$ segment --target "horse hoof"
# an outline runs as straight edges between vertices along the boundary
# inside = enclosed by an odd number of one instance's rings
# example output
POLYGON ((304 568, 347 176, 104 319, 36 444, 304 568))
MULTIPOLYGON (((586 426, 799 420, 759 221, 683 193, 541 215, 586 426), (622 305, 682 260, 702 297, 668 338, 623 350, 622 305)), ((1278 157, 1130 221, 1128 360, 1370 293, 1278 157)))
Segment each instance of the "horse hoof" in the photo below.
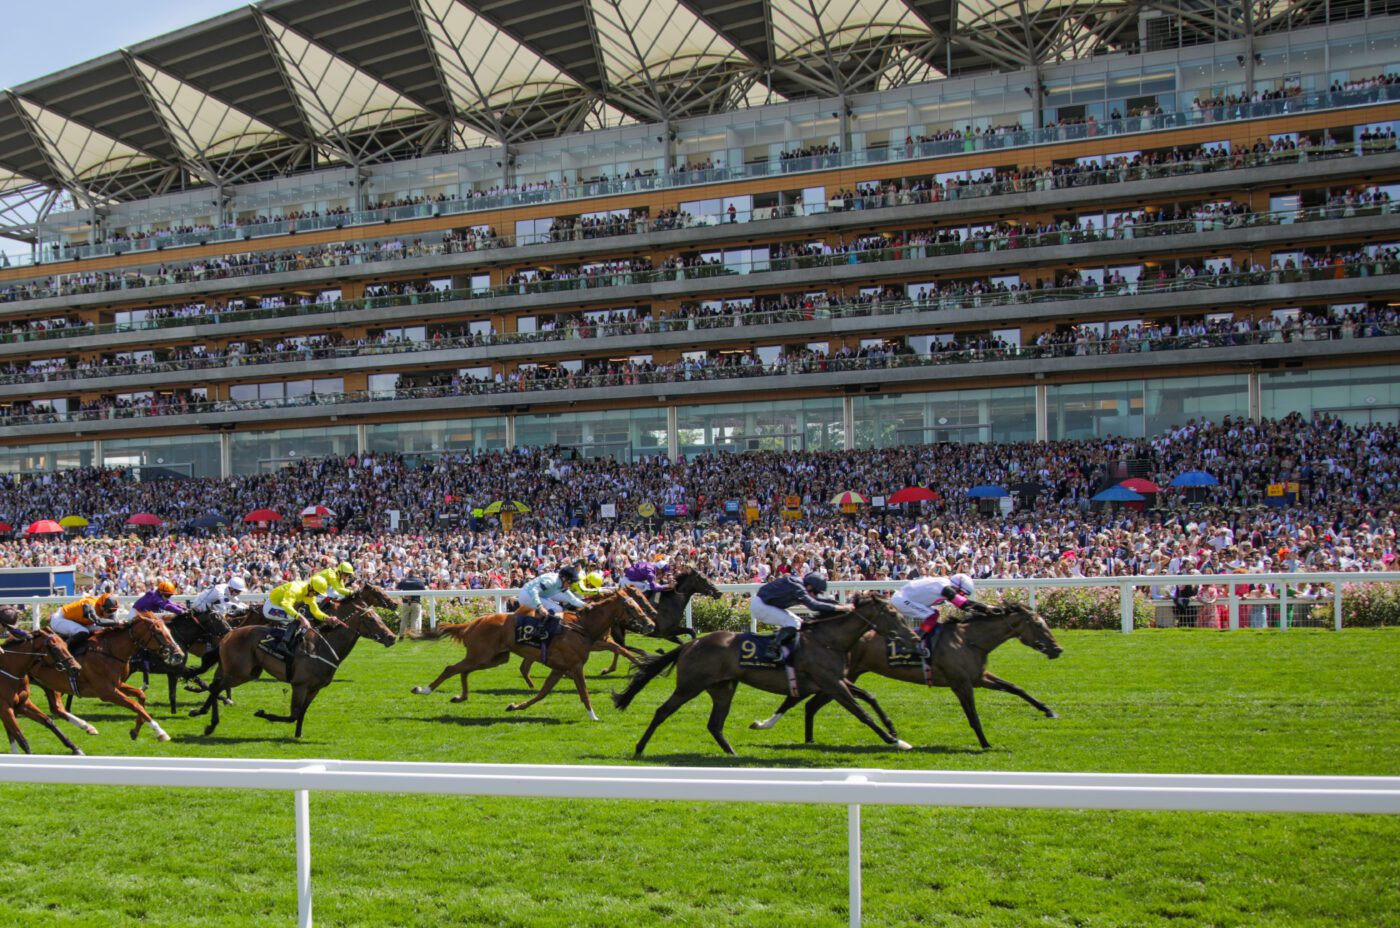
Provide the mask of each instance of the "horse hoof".
POLYGON ((171 736, 167 733, 162 732, 161 734, 157 736, 157 742, 163 743, 171 741, 171 736))
POLYGON ((897 739, 894 745, 898 750, 905 751, 909 751, 913 749, 912 745, 902 739, 897 739))
POLYGON ((520 707, 516 704, 512 703, 507 705, 506 710, 509 711, 519 711, 520 707))
POLYGON ((258 710, 253 714, 258 718, 263 719, 267 719, 267 713, 263 710, 258 710))
POLYGON ((457 696, 453 696, 450 701, 455 704, 465 702, 467 697, 459 695, 457 696))
POLYGON ((610 668, 600 671, 599 676, 606 676, 614 671, 610 668))
POLYGON ((418 695, 429 695, 433 692, 431 688, 423 686, 416 686, 411 689, 411 693, 418 695))
POLYGON ((1056 712, 1052 710, 1048 710, 1045 714, 1047 718, 1054 719, 1058 719, 1060 716, 1056 712))
POLYGON ((90 736, 96 736, 99 734, 98 730, 93 726, 89 725, 83 730, 90 736))
POLYGON ((209 725, 205 728, 203 733, 205 737, 211 736, 215 730, 215 726, 209 725))
POLYGON ((86 756, 84 752, 79 748, 75 747, 72 753, 73 756, 86 756))
POLYGON ((136 741, 138 738, 140 729, 139 727, 129 733, 131 740, 136 741))

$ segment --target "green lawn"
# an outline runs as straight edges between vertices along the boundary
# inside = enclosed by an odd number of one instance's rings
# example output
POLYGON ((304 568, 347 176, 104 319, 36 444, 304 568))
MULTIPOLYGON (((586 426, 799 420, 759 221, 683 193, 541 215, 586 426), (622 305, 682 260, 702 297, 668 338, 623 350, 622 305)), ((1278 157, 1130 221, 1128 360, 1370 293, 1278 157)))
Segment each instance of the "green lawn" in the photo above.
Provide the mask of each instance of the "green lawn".
MULTIPOLYGON (((654 764, 1400 775, 1400 631, 1064 633, 1065 656, 1053 663, 1012 642, 994 656, 991 668, 1050 703, 1063 717, 1049 721, 1010 695, 978 694, 992 751, 982 753, 949 692, 866 677, 916 750, 899 754, 834 707, 822 713, 816 749, 802 746, 800 711, 772 732, 749 732, 747 722, 768 715, 778 699, 742 689, 728 726, 738 759, 723 758, 703 728, 709 701, 703 697, 672 718, 652 740, 647 761, 654 764)), ((845 809, 767 806, 495 800, 312 794, 318 926, 777 926, 846 924, 845 809)), ((866 910, 869 926, 1400 925, 1400 821, 1394 818, 866 808, 866 910)), ((7 865, 0 870, 0 926, 213 926, 294 924, 292 796, 198 790, 176 792, 108 788, 0 787, 7 865)), ((614 683, 592 680, 601 723, 588 722, 574 693, 562 690, 525 715, 503 711, 522 692, 514 666, 475 676, 472 701, 452 706, 450 685, 429 698, 408 693, 462 651, 442 641, 384 649, 363 643, 309 714, 305 740, 251 716, 256 707, 285 712, 286 688, 262 682, 243 687, 215 737, 201 738, 203 720, 156 715, 176 740, 166 745, 127 739, 128 716, 86 700, 76 708, 103 731, 79 742, 89 753, 611 764, 630 761, 632 745, 673 682, 663 677, 622 714, 605 699, 614 683)), ((55 739, 24 722, 36 750, 56 751, 55 739)))

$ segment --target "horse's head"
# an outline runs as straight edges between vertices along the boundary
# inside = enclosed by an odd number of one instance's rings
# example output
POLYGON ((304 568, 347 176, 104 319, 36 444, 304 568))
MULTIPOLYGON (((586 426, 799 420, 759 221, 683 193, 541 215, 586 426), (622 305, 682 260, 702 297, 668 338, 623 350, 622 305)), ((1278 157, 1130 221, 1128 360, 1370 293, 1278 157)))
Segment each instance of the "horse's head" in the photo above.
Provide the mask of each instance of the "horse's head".
POLYGON ((215 611, 200 612, 191 610, 190 614, 201 631, 211 644, 218 644, 231 630, 231 626, 223 615, 215 611))
POLYGON ((357 605, 341 620, 357 636, 371 639, 387 647, 392 647, 396 642, 396 636, 384 622, 372 605, 362 603, 357 605))
POLYGON ((655 625, 634 598, 618 591, 610 596, 595 600, 596 607, 613 609, 612 620, 615 625, 619 624, 628 631, 643 635, 649 635, 655 631, 655 625))
POLYGON ((183 663, 185 659, 184 653, 172 636, 164 621, 149 613, 139 611, 130 624, 132 640, 142 647, 159 655, 164 662, 171 665, 178 665, 183 663))
POLYGON ((881 636, 890 641, 897 641, 908 650, 917 651, 920 646, 919 640, 903 615, 899 613, 886 597, 879 593, 859 593, 852 601, 856 607, 854 614, 861 618, 881 636))
POLYGON ((677 584, 677 588, 691 594, 714 598, 719 598, 723 594, 714 583, 706 576, 697 570, 691 569, 683 576, 677 584))
POLYGON ((1013 635, 1023 644, 1043 654, 1050 659, 1057 659, 1064 650, 1058 643, 1048 625, 1040 615, 1024 605, 1017 603, 1009 603, 999 607, 989 607, 986 613, 990 615, 998 615, 1005 618, 1013 635))
POLYGON ((58 671, 65 674, 74 674, 80 669, 80 665, 70 652, 61 637, 47 628, 43 628, 34 633, 33 637, 42 652, 41 660, 58 671))
POLYGON ((362 583, 351 598, 370 607, 387 609, 397 613, 400 604, 377 587, 369 583, 362 583))

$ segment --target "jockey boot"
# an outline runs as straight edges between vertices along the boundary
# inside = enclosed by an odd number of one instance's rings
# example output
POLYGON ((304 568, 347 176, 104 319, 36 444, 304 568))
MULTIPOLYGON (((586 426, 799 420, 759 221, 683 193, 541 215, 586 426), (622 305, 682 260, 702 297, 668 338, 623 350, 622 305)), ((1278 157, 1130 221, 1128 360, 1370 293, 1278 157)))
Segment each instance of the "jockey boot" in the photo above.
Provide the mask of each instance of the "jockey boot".
POLYGON ((72 655, 77 656, 86 653, 89 640, 92 634, 91 630, 85 629, 75 633, 66 640, 67 647, 72 655))
POLYGON ((799 628, 792 627, 780 629, 776 637, 776 644, 787 680, 790 695, 794 698, 799 698, 799 689, 795 667, 795 660, 799 639, 799 628))
POLYGON ((926 661, 931 660, 935 649, 943 631, 943 623, 937 623, 932 630, 924 635, 921 640, 922 644, 922 655, 926 661))

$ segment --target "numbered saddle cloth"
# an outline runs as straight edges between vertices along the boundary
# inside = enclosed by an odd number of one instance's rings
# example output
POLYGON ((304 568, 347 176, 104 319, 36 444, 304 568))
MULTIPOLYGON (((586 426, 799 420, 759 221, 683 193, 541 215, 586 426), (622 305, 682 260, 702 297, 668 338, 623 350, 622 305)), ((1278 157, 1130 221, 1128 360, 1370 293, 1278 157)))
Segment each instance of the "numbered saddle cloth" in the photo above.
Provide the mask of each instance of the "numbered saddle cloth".
POLYGON ((742 633, 737 636, 740 659, 740 665, 744 667, 769 668, 778 668, 781 664, 774 651, 775 634, 742 633))
POLYGON ((544 615, 537 616, 517 614, 515 620, 515 642, 519 645, 538 646, 552 635, 551 624, 558 621, 555 617, 544 615))
POLYGON ((258 648, 271 656, 284 661, 288 659, 291 653, 293 636, 296 630, 294 626, 278 627, 268 626, 258 643, 258 648))
POLYGON ((892 667, 918 667, 923 665, 924 659, 917 651, 906 647, 898 641, 890 640, 886 642, 886 651, 887 663, 892 667))

